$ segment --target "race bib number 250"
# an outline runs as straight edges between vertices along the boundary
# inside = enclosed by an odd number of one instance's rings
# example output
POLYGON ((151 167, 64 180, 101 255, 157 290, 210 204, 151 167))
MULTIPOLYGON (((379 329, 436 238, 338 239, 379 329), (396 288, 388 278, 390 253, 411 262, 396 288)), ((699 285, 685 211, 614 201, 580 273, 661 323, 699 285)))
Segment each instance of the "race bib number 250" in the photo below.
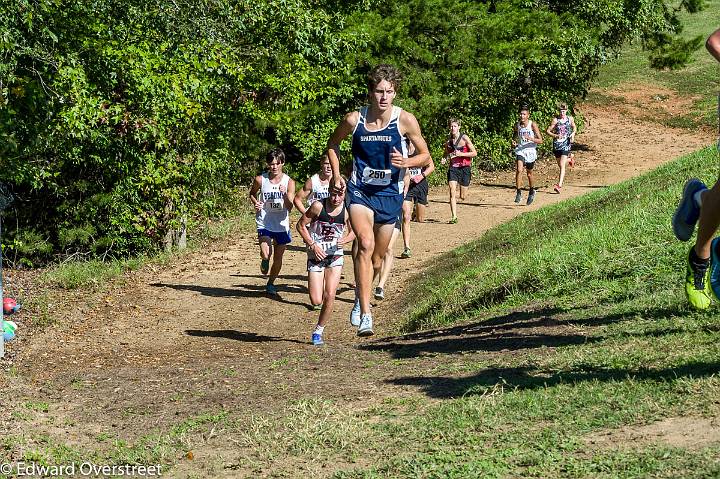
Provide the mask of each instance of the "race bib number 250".
POLYGON ((390 184, 391 180, 392 173, 390 169, 384 170, 378 169, 374 169, 369 167, 365 167, 363 171, 363 183, 369 185, 376 185, 385 186, 390 184))

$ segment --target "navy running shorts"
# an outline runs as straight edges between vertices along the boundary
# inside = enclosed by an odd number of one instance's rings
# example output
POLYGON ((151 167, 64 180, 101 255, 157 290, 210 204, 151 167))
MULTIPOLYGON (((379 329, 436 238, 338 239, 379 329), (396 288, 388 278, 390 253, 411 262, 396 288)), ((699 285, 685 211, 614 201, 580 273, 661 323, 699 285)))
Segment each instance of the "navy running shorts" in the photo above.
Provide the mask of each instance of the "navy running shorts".
POLYGON ((379 195, 375 194, 369 195, 363 192, 351 183, 348 183, 347 193, 350 198, 350 207, 355 204, 361 205, 371 210, 374 214, 374 224, 392 224, 397 222, 402 211, 403 197, 402 193, 395 195, 379 195))
POLYGON ((283 245, 291 243, 291 236, 289 231, 277 232, 273 232, 266 229, 258 229, 258 238, 267 237, 275 241, 276 245, 283 245))

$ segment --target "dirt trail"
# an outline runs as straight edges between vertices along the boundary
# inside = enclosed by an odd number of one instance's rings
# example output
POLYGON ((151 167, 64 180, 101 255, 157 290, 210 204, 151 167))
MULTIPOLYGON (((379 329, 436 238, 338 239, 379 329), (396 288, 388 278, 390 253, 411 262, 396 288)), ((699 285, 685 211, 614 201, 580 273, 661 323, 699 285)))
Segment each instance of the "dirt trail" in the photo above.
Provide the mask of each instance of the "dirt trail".
MULTIPOLYGON (((398 309, 392 302, 410 276, 432 258, 483 233, 489 228, 525 212, 626 179, 713 142, 713 132, 690 132, 637 121, 613 107, 582 106, 587 119, 585 132, 578 136, 577 166, 569 172, 562 195, 552 193, 557 167, 552 160, 538 166, 540 192, 532 207, 514 205, 513 176, 508 173, 476 179, 467 202, 459 204, 459 223, 451 226, 445 188, 432 189, 428 224, 412 224, 412 259, 398 259, 387 288, 388 299, 376 307, 376 336, 371 340, 357 339, 347 320, 353 297, 350 287, 351 263, 346 264, 333 320, 326 331, 327 346, 315 348, 308 341, 318 313, 309 311, 305 285, 305 253, 297 234, 285 258, 277 300, 266 297, 254 235, 248 234, 214 245, 212 249, 187 255, 166 268, 149 268, 129 276, 128 283, 109 292, 96 303, 68 311, 61 327, 53 327, 21 343, 22 350, 12 351, 14 375, 2 377, 14 401, 42 400, 50 403, 45 429, 72 443, 93 444, 98 433, 105 432, 131 438, 195 415, 224 408, 236 412, 256 413, 281 407, 289 400, 317 396, 339 400, 374 402, 388 396, 426 394, 421 376, 453 364, 457 353, 471 350, 477 354, 491 354, 503 348, 492 344, 490 329, 459 327, 445 332, 443 346, 429 347, 430 336, 417 336, 402 349, 380 339, 389 332, 389 313, 398 309), (450 353, 440 362, 432 358, 439 352, 450 353), (483 350, 476 344, 484 340, 490 346, 483 350)), ((24 423, 1 420, 0 434, 18 432, 24 423)), ((571 341, 573 333, 549 324, 546 328, 571 341)), ((647 102, 653 102, 652 91, 647 90, 647 102)), ((399 256, 403 242, 398 241, 396 251, 399 256)), ((434 396, 444 397, 436 388, 434 396)), ((453 395, 451 385, 445 395, 453 395)))

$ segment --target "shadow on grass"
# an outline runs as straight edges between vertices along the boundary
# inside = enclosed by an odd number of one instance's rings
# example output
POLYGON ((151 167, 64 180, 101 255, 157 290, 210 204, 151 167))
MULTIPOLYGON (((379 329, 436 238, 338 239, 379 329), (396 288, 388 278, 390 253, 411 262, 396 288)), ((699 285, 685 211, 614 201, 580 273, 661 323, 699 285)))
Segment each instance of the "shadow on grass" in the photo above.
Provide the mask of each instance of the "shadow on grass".
POLYGON ((402 359, 439 354, 460 354, 473 351, 493 351, 516 350, 579 344, 595 340, 582 334, 562 334, 568 328, 557 328, 563 324, 553 317, 568 310, 557 308, 544 308, 538 310, 523 312, 516 312, 473 323, 385 338, 358 347, 364 350, 389 352, 394 358, 402 359))
MULTIPOLYGON (((565 320, 557 319, 557 315, 571 311, 558 308, 546 308, 534 311, 514 313, 464 325, 388 338, 361 346, 360 349, 388 351, 394 358, 407 358, 479 351, 503 352, 542 347, 555 347, 604 341, 605 336, 587 336, 575 333, 564 335, 565 331, 577 331, 577 326, 595 327, 639 319, 656 321, 675 317, 683 312, 677 307, 669 307, 565 320)), ((428 376, 411 376, 387 380, 391 384, 417 387, 431 398, 449 398, 473 394, 484 394, 499 387, 515 390, 542 388, 563 383, 574 383, 586 381, 615 381, 627 379, 664 381, 686 376, 698 377, 714 375, 720 372, 720 361, 710 362, 695 362, 665 369, 633 368, 609 368, 590 365, 567 371, 549 371, 529 366, 485 369, 470 377, 428 376)), ((687 329, 670 327, 665 329, 628 333, 628 337, 654 337, 687 333, 687 329)), ((713 331, 720 330, 720 325, 703 325, 699 329, 713 331)))
POLYGON ((399 378, 386 381, 391 384, 417 387, 431 398, 446 399, 471 395, 482 395, 496 390, 500 386, 505 390, 520 390, 539 389, 562 384, 575 384, 588 381, 601 381, 605 382, 620 381, 631 378, 636 381, 671 381, 684 377, 691 377, 695 378, 711 376, 720 373, 720 361, 713 362, 694 362, 674 367, 659 369, 640 368, 636 369, 622 368, 608 368, 588 367, 583 369, 563 372, 547 375, 545 371, 530 367, 502 368, 489 368, 469 377, 424 377, 420 376, 399 378))
POLYGON ((604 340, 604 337, 590 336, 577 332, 577 327, 596 327, 640 318, 656 320, 669 319, 682 313, 678 308, 662 308, 639 311, 632 311, 602 316, 590 316, 565 320, 561 316, 575 311, 574 315, 578 315, 580 310, 576 308, 543 308, 530 311, 511 313, 476 322, 385 338, 361 345, 359 349, 374 351, 384 351, 390 353, 394 358, 401 359, 440 354, 459 354, 478 351, 512 351, 545 347, 556 347, 589 343, 604 340))

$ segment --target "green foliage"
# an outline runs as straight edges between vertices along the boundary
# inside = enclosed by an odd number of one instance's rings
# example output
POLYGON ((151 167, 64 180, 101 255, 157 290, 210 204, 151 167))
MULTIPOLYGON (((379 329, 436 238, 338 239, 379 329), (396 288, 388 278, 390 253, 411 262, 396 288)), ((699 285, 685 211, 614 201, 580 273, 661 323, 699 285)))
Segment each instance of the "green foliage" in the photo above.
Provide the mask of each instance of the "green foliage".
MULTIPOLYGON (((494 169, 508 164, 507 147, 518 104, 527 103, 536 111, 535 121, 548 122, 557 99, 569 101, 585 92, 599 65, 629 38, 655 36, 657 49, 679 26, 672 11, 658 0, 554 2, 510 1, 479 3, 454 0, 364 1, 241 0, 161 1, 149 6, 145 1, 11 0, 0 5, 0 180, 11 184, 20 201, 10 213, 10 246, 25 231, 35 231, 49 247, 14 252, 38 260, 49 260, 54 253, 123 256, 156 247, 169 229, 176 228, 184 216, 191 222, 233 213, 227 207, 239 184, 247 184, 262 166, 261 158, 268 147, 279 144, 288 151, 290 174, 306 175, 314 166, 340 116, 365 102, 364 73, 381 61, 399 64, 406 76, 399 102, 418 116, 435 156, 439 157, 449 114, 462 118, 480 150, 479 165, 494 169)), ((662 66, 683 58, 672 45, 658 59, 662 66)), ((687 52, 693 44, 679 45, 687 52)))

